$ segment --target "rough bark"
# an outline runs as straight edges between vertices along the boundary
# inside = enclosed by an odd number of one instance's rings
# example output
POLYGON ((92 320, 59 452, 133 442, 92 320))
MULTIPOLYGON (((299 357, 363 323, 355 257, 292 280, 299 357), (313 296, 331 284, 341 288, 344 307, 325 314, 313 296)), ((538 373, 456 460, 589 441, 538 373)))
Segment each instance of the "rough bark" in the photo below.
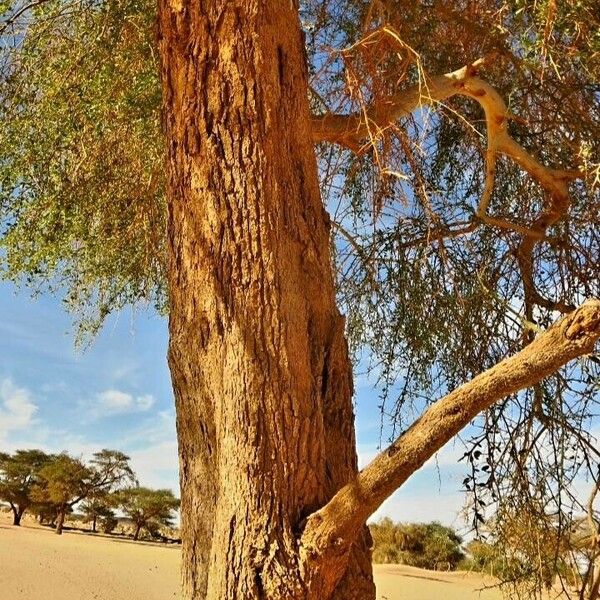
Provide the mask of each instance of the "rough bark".
MULTIPOLYGON (((366 600, 374 597, 365 521, 387 496, 478 413, 498 399, 543 378, 574 357, 589 351, 599 334, 599 303, 587 305, 519 353, 455 391, 429 411, 398 441, 359 475, 357 471, 351 398, 352 382, 342 318, 336 308, 330 256, 329 220, 320 198, 312 140, 316 125, 309 119, 304 48, 295 4, 254 0, 194 2, 187 0, 159 0, 159 32, 168 169, 170 337, 169 360, 176 402, 182 497, 183 587, 185 600, 247 599, 366 600)), ((543 178, 527 155, 513 158, 543 178)), ((442 84, 456 94, 456 79, 442 84)))
POLYGON ((10 505, 13 513, 13 526, 20 526, 23 514, 24 514, 25 510, 23 507, 15 505, 11 503, 10 505))
MULTIPOLYGON (((160 0, 159 29, 168 166, 170 336, 169 359, 176 402, 182 496, 183 594, 184 599, 309 599, 298 561, 298 536, 306 519, 357 473, 353 423, 351 371, 344 334, 344 321, 336 309, 329 243, 329 220, 320 198, 310 126, 304 46, 295 4, 256 0, 193 2, 186 0, 160 0)), ((333 598, 374 599, 368 533, 362 523, 333 598)))
POLYGON ((67 509, 66 506, 64 506, 59 508, 57 517, 55 534, 62 535, 65 518, 67 509))

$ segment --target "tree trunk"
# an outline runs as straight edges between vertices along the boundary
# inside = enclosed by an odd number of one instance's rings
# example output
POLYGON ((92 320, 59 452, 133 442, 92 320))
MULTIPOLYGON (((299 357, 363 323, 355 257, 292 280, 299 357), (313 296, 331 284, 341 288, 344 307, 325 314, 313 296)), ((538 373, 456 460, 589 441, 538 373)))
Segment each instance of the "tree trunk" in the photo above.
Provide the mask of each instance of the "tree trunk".
POLYGON ((22 517, 23 513, 24 515, 25 509, 24 508, 16 506, 11 503, 11 509, 13 513, 13 526, 20 526, 22 517))
POLYGON ((136 524, 136 527, 133 538, 136 542, 139 538, 139 536, 141 529, 141 524, 136 524))
MULTIPOLYGON (((182 497, 183 584, 185 600, 312 599, 299 563, 298 540, 306 517, 322 505, 357 473, 352 403, 351 369, 344 333, 344 321, 336 307, 330 255, 330 225, 320 197, 309 119, 304 45, 295 3, 270 0, 207 1, 159 0, 159 33, 168 160, 170 338, 169 360, 176 402, 182 497)), ((368 532, 365 527, 350 551, 345 573, 329 598, 353 600, 374 598, 368 532)))
POLYGON ((56 528, 55 533, 59 535, 62 535, 65 518, 66 512, 66 507, 60 507, 58 511, 57 519, 56 524, 56 528))
POLYGON ((97 515, 94 515, 92 521, 92 532, 95 533, 96 533, 97 519, 97 515))

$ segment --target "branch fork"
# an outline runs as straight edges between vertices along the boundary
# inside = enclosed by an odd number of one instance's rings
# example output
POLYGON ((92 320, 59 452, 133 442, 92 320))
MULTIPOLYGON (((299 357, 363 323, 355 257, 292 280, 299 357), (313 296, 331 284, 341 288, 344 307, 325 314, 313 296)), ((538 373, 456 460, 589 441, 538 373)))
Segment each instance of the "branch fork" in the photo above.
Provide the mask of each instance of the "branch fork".
POLYGON ((539 335, 521 351, 482 373, 436 402, 405 432, 380 454, 350 482, 339 490, 328 503, 308 518, 299 542, 304 577, 310 592, 309 598, 327 598, 345 571, 350 548, 370 515, 417 470, 473 419, 496 402, 527 387, 533 386, 572 360, 593 352, 600 337, 600 300, 596 299, 586 302, 539 335))

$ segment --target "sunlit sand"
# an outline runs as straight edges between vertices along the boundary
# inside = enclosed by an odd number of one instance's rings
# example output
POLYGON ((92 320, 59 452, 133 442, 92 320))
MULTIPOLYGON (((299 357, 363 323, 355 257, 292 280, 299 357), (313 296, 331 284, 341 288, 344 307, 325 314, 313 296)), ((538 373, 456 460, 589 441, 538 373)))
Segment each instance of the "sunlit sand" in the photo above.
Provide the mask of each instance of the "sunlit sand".
MULTIPOLYGON (((19 528, 10 526, 6 517, 1 517, 0 528, 0 599, 5 600, 163 600, 179 597, 179 577, 180 547, 136 542, 125 539, 69 531, 59 537, 46 528, 40 528, 29 522, 19 528)), ((439 573, 398 565, 376 565, 375 572, 379 600, 433 600, 440 598, 447 600, 500 600, 501 594, 496 590, 479 590, 492 582, 476 574, 458 573, 439 573)))

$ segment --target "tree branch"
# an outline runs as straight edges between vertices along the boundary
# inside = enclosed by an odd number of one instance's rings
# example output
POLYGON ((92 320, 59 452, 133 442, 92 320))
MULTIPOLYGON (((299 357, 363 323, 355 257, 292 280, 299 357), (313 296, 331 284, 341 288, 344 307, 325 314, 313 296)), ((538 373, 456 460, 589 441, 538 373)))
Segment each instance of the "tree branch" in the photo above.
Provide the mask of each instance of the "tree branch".
POLYGON ((352 481, 345 486, 323 507, 309 517, 300 540, 301 555, 305 577, 316 597, 326 597, 344 571, 350 547, 369 516, 397 489, 436 452, 480 413, 502 398, 535 384, 575 358, 592 352, 600 336, 600 300, 590 300, 546 330, 520 352, 504 360, 447 395, 432 406, 402 435, 387 449, 381 453, 352 481))
POLYGON ((397 120, 410 114, 420 106, 443 101, 455 95, 467 96, 478 102, 484 111, 486 121, 488 144, 486 155, 486 170, 484 190, 477 211, 477 216, 488 224, 518 232, 525 236, 540 239, 545 236, 545 229, 565 214, 570 204, 567 181, 579 178, 583 175, 577 171, 554 170, 541 164, 508 134, 507 127, 509 116, 507 107, 503 100, 492 86, 476 76, 477 68, 485 62, 483 58, 472 64, 447 74, 427 79, 424 82, 404 90, 384 101, 357 113, 345 115, 328 113, 312 119, 313 142, 326 141, 343 145, 355 151, 359 151, 373 127, 383 130, 397 120), (536 220, 535 227, 529 228, 488 214, 487 210, 493 191, 496 160, 499 153, 505 155, 513 160, 540 184, 550 197, 550 203, 542 222, 536 220))
POLYGON ((536 289, 533 274, 533 256, 535 245, 545 238, 547 230, 567 214, 570 204, 568 182, 583 177, 579 171, 556 170, 543 165, 509 135, 507 128, 509 116, 505 102, 491 85, 476 76, 477 68, 485 62, 483 58, 472 64, 438 77, 426 78, 424 82, 391 96, 386 102, 379 103, 358 113, 346 115, 326 114, 312 119, 313 137, 314 142, 327 141, 343 145, 359 153, 372 128, 383 130, 401 117, 406 116, 422 105, 443 101, 455 95, 467 96, 478 102, 485 114, 487 134, 484 187, 476 212, 479 221, 499 228, 513 231, 523 236, 516 253, 525 291, 526 303, 531 310, 533 304, 565 313, 575 308, 563 302, 546 299, 536 289), (546 192, 546 203, 537 217, 527 226, 488 214, 488 210, 495 184, 495 172, 498 153, 510 158, 532 177, 546 192))
POLYGON ((440 102, 458 93, 457 87, 467 76, 469 67, 464 67, 456 71, 427 80, 425 85, 419 84, 406 89, 392 96, 387 100, 363 111, 348 115, 329 113, 312 118, 313 142, 330 142, 340 144, 354 150, 360 147, 363 140, 369 137, 369 130, 374 124, 380 127, 385 127, 403 117, 409 115, 420 106, 434 102, 440 102))

